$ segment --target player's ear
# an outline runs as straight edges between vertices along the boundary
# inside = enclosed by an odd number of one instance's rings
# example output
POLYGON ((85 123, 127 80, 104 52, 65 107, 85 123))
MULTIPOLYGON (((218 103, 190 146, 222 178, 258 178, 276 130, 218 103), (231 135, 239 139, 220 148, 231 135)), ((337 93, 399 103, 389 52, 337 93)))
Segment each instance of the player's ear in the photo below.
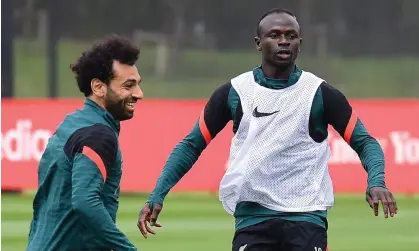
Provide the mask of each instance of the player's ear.
POLYGON ((303 41, 302 37, 301 39, 300 37, 300 41, 299 52, 301 49, 301 45, 303 41))
POLYGON ((260 45, 260 39, 257 35, 254 39, 256 45, 256 49, 259 51, 263 50, 262 49, 260 45))
POLYGON ((91 84, 92 93, 97 96, 99 97, 103 97, 105 94, 106 84, 104 83, 100 80, 95 78, 96 79, 92 79, 91 84))

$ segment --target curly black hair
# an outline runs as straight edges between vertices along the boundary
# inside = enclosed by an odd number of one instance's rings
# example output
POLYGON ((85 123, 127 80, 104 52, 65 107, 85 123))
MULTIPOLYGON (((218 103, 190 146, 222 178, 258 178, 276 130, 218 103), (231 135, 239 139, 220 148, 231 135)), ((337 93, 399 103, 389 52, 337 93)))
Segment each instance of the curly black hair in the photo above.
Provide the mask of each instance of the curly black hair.
POLYGON ((259 36, 260 36, 260 22, 266 17, 272 14, 276 13, 281 14, 279 13, 284 13, 289 15, 295 18, 296 18, 296 15, 290 10, 282 8, 273 8, 264 13, 259 19, 257 23, 256 31, 256 35, 259 36))
POLYGON ((100 41, 95 43, 90 50, 83 52, 75 64, 71 64, 70 67, 76 78, 79 90, 87 97, 92 94, 91 81, 96 78, 109 85, 111 79, 114 77, 113 72, 113 61, 116 60, 122 64, 131 65, 135 64, 139 57, 140 51, 139 47, 136 47, 128 38, 117 35, 111 35, 100 41))

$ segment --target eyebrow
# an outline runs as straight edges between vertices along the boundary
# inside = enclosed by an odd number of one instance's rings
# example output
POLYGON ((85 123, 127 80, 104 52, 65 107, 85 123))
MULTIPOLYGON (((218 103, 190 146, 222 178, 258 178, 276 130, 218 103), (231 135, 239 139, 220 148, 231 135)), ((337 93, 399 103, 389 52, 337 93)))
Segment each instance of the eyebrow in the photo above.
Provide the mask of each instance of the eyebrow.
MULTIPOLYGON (((132 82, 137 83, 137 80, 135 79, 129 79, 125 81, 124 80, 123 84, 131 83, 132 82)), ((141 77, 138 82, 139 84, 141 81, 141 77)))

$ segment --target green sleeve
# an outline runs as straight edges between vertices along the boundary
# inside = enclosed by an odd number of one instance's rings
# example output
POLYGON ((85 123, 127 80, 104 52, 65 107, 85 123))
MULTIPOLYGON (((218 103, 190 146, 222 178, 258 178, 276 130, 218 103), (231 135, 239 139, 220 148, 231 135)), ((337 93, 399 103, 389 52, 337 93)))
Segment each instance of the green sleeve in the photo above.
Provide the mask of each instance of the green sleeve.
POLYGON ((173 186, 178 183, 183 176, 189 171, 198 159, 202 152, 207 146, 206 142, 199 128, 199 119, 189 134, 174 147, 164 167, 162 172, 157 181, 156 187, 151 194, 147 202, 152 206, 154 202, 162 205, 165 197, 173 186))
POLYGON ((350 138, 350 145, 353 150, 357 153, 360 158, 363 167, 368 174, 368 190, 373 187, 385 187, 385 183, 384 179, 385 174, 384 170, 385 164, 384 154, 382 149, 380 145, 377 140, 370 135, 365 127, 359 118, 357 118, 354 130, 350 138))
POLYGON ((147 202, 152 208, 155 202, 163 206, 163 200, 173 186, 175 186, 186 173, 190 170, 206 147, 226 125, 232 118, 231 109, 229 102, 229 95, 231 87, 231 83, 227 83, 220 86, 214 91, 201 113, 198 120, 188 135, 175 146, 170 155, 156 184, 155 188, 152 192, 147 202))
POLYGON ((95 242, 102 243, 100 244, 113 250, 137 250, 135 247, 117 227, 109 214, 106 210, 100 197, 100 193, 103 187, 103 178, 98 168, 94 162, 84 155, 80 153, 77 153, 74 158, 73 162, 72 179, 72 206, 74 210, 78 215, 83 223, 84 221, 87 227, 93 228, 96 234, 95 242))
POLYGON ((313 104, 312 116, 310 119, 313 129, 311 135, 318 138, 317 142, 321 142, 323 135, 327 135, 327 124, 331 125, 359 156, 363 167, 368 174, 368 190, 374 186, 385 187, 384 170, 385 164, 383 151, 377 140, 373 137, 369 133, 342 92, 331 85, 324 82, 321 84, 320 89, 316 94, 315 103, 313 104), (323 128, 321 131, 317 128, 323 128), (313 114, 313 110, 317 113, 313 114), (320 116, 322 112, 324 116, 320 116))

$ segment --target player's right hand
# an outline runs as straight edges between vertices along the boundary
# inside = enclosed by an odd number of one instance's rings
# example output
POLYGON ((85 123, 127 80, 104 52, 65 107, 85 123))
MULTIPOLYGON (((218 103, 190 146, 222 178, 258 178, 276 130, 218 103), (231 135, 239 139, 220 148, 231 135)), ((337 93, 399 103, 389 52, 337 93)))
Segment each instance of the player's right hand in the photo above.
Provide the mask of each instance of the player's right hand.
POLYGON ((157 221, 159 214, 160 213, 162 209, 162 205, 155 203, 154 203, 152 208, 151 209, 149 203, 146 203, 140 212, 138 220, 137 226, 139 229, 144 238, 147 238, 147 233, 153 234, 154 235, 157 233, 150 228, 151 225, 152 226, 157 227, 162 227, 157 221), (150 227, 149 225, 148 227, 148 223, 150 223, 150 227))

